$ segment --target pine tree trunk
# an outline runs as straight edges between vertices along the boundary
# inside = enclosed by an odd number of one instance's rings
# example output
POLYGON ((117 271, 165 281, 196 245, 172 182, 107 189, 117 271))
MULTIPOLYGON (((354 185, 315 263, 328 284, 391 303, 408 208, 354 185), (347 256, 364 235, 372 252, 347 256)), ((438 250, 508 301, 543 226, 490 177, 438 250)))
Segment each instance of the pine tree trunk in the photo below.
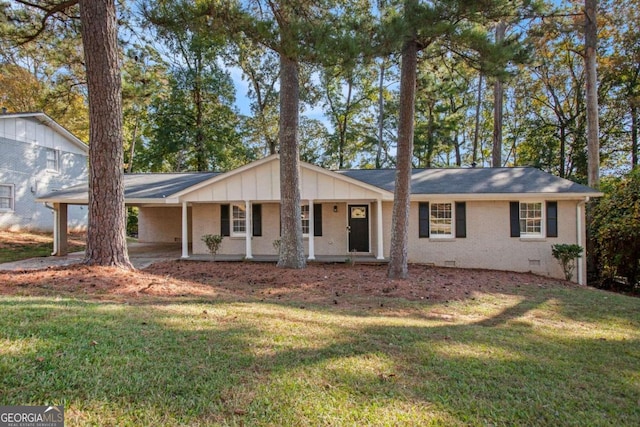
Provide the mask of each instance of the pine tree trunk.
POLYGON ((384 120, 384 82, 385 66, 385 62, 383 59, 380 66, 380 71, 378 93, 379 98, 378 99, 379 112, 378 119, 378 144, 377 148, 375 164, 375 168, 378 169, 382 167, 382 154, 383 142, 384 120))
POLYGON ((299 116, 299 93, 298 64, 284 55, 280 54, 281 75, 279 136, 280 140, 280 182, 281 204, 281 240, 278 267, 300 269, 306 267, 306 262, 304 254, 300 199, 299 172, 298 124, 299 116))
POLYGON ((631 106, 631 150, 632 168, 636 168, 638 165, 638 129, 639 125, 638 120, 638 108, 635 104, 631 106))
POLYGON ((398 135, 397 152, 397 167, 395 183, 395 191, 392 218, 392 228, 390 252, 390 258, 388 273, 388 278, 406 278, 408 274, 408 240, 410 197, 410 183, 412 168, 414 130, 414 120, 418 46, 414 38, 405 42, 402 53, 401 68, 400 97, 398 135))
POLYGON ((597 52, 597 0, 585 0, 585 54, 584 58, 585 62, 586 87, 587 135, 588 165, 588 185, 595 189, 599 189, 599 164, 600 160, 599 151, 599 126, 598 109, 596 56, 597 52))
POLYGON ((473 143, 472 156, 472 165, 474 168, 477 164, 478 158, 478 143, 479 137, 480 119, 482 99, 483 74, 479 74, 477 94, 477 101, 475 115, 475 122, 473 143))
MULTIPOLYGON (((493 135, 492 158, 492 167, 502 167, 502 138, 503 116, 503 103, 504 93, 503 82, 499 76, 494 83, 494 122, 493 135)), ((504 21, 499 21, 496 27, 496 44, 500 44, 503 42, 506 30, 506 25, 504 21)))
POLYGON ((114 266, 127 269, 132 268, 128 255, 125 236, 126 218, 124 199, 123 169, 124 155, 122 121, 121 77, 118 52, 116 9, 114 0, 81 0, 80 8, 83 45, 85 59, 89 100, 90 128, 89 163, 89 216, 85 263, 89 265, 114 266))

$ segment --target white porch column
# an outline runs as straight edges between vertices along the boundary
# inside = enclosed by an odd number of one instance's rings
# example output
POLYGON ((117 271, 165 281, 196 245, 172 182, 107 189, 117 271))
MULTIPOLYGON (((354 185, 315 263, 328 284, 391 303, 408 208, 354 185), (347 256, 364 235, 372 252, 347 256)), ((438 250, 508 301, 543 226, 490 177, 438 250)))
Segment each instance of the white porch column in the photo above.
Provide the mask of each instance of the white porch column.
POLYGON ((189 258, 188 245, 188 206, 186 201, 182 201, 182 219, 181 230, 182 250, 182 254, 181 258, 189 258))
POLYGON ((249 200, 245 200, 245 232, 246 236, 245 241, 245 259, 253 259, 252 252, 252 246, 251 242, 252 236, 252 217, 251 204, 249 200))
POLYGON ((376 258, 380 260, 384 260, 384 254, 383 241, 384 237, 383 232, 383 224, 382 203, 382 199, 377 199, 377 210, 376 208, 377 214, 377 254, 376 258))
POLYGON ((314 236, 314 210, 313 201, 311 198, 308 202, 309 210, 309 222, 308 245, 308 260, 315 260, 314 236))
POLYGON ((58 251, 58 238, 59 234, 58 225, 58 211, 57 207, 54 207, 53 212, 53 249, 51 254, 52 256, 56 256, 58 251))

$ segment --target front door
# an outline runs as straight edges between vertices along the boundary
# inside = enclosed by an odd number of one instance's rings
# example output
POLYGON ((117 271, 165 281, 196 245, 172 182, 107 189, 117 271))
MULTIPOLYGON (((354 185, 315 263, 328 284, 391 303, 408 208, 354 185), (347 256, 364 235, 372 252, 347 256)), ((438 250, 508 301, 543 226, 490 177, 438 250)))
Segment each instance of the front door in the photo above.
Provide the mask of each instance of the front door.
POLYGON ((348 209, 349 217, 349 252, 369 252, 369 230, 368 207, 367 205, 349 205, 348 209))

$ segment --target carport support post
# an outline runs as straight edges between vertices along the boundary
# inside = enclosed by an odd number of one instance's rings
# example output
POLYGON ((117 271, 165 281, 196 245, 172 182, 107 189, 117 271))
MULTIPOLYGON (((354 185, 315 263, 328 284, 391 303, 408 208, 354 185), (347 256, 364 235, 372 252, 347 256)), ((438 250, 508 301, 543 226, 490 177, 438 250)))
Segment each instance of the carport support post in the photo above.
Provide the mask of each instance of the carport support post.
POLYGON ((382 204, 382 200, 377 198, 377 207, 376 211, 377 217, 377 254, 376 258, 379 260, 383 260, 384 258, 383 241, 384 237, 383 232, 383 223, 382 204))
POLYGON ((252 210, 250 201, 246 199, 245 204, 245 226, 246 236, 245 245, 246 249, 245 254, 246 252, 245 259, 253 259, 252 252, 252 248, 251 241, 253 232, 252 227, 252 210))
POLYGON ((182 218, 181 230, 182 250, 182 254, 181 258, 189 258, 188 247, 188 205, 186 201, 182 201, 182 218))
POLYGON ((68 205, 63 203, 54 203, 54 224, 53 249, 52 256, 66 256, 68 253, 68 240, 67 242, 68 227, 67 223, 68 217, 68 205))
POLYGON ((315 260, 314 234, 314 202, 311 198, 308 202, 309 209, 308 211, 309 215, 308 220, 309 225, 308 230, 308 260, 315 260))

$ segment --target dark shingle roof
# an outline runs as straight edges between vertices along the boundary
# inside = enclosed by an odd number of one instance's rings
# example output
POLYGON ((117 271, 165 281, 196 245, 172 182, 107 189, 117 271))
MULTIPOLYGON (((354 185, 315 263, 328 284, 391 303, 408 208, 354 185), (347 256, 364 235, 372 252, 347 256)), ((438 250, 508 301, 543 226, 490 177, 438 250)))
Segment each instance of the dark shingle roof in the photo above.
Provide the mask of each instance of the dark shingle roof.
MULTIPOLYGON (((595 196, 601 194, 593 189, 530 167, 519 167, 515 168, 468 168, 416 169, 412 170, 411 195, 482 194, 579 194, 595 196)), ((124 174, 126 200, 155 199, 164 199, 221 174, 216 172, 202 173, 124 174)), ((365 170, 349 170, 335 171, 339 174, 391 192, 394 191, 396 170, 392 169, 369 169, 365 170)), ((46 201, 59 200, 63 199, 70 203, 88 200, 88 185, 84 184, 42 195, 39 199, 46 201)))
MULTIPOLYGON (((494 194, 529 193, 596 193, 596 191, 588 187, 547 173, 531 167, 517 167, 515 168, 468 168, 416 169, 412 170, 411 187, 411 194, 437 195, 442 194, 494 194)), ((395 169, 389 169, 381 170, 370 169, 366 170, 349 170, 335 171, 338 173, 374 186, 393 192, 395 184, 395 169)))
MULTIPOLYGON (((210 172, 208 173, 187 173, 127 174, 124 175, 125 195, 125 199, 160 199, 168 197, 192 186, 221 174, 216 172, 210 172)), ((88 194, 88 184, 83 184, 52 192, 39 197, 42 199, 53 199, 61 197, 68 198, 86 198, 88 194)))

